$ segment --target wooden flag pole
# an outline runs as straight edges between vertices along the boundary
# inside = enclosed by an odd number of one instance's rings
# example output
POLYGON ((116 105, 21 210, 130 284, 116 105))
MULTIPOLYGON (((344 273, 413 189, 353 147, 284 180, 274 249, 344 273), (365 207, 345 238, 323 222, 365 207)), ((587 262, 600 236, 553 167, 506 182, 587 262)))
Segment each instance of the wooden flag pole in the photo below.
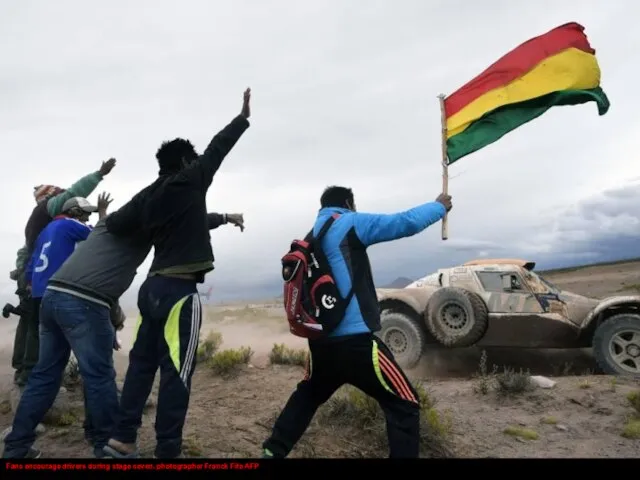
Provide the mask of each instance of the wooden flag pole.
MULTIPOLYGON (((448 165, 447 142, 447 127, 446 122, 445 99, 445 95, 441 93, 438 97, 440 102, 441 116, 442 147, 442 166, 443 170, 442 185, 442 193, 448 194, 448 165)), ((448 216, 446 213, 442 220, 442 232, 441 236, 443 241, 448 239, 448 216)))

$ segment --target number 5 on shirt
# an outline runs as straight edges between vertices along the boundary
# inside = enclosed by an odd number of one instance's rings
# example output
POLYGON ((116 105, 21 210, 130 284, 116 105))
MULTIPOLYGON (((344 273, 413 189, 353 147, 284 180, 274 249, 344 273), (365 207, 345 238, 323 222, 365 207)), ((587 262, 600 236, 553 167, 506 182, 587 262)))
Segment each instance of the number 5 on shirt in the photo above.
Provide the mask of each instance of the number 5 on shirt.
POLYGON ((48 258, 46 254, 46 250, 50 247, 51 243, 51 241, 44 243, 41 252, 39 256, 39 258, 42 262, 43 263, 35 268, 35 272, 40 273, 46 270, 48 266, 49 262, 48 258))

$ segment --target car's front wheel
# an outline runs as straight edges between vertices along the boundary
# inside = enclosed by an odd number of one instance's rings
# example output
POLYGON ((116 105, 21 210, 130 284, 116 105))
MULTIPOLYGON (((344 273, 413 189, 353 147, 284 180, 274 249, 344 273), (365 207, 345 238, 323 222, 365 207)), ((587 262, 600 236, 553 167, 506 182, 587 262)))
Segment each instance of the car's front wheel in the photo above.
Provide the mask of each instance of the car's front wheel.
POLYGON ((593 350, 595 359, 600 369, 606 374, 631 376, 640 377, 640 315, 632 314, 620 314, 611 317, 598 326, 593 337, 593 350))
POLYGON ((417 365, 423 353, 426 341, 425 334, 417 320, 406 314, 393 310, 383 310, 381 313, 381 330, 376 334, 386 345, 390 349, 399 365, 404 368, 412 368, 417 365))

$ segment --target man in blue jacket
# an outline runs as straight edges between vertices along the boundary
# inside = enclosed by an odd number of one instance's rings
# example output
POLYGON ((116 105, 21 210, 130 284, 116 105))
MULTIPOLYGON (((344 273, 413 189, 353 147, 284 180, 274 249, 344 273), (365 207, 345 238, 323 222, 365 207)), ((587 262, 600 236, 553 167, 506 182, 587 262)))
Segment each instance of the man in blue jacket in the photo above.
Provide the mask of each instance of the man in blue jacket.
POLYGON ((312 232, 315 237, 331 215, 339 215, 320 243, 343 299, 353 292, 342 321, 327 337, 309 342, 310 353, 305 379, 299 383, 276 422, 271 435, 263 444, 265 458, 285 458, 305 431, 318 408, 331 397, 338 388, 345 384, 352 384, 378 401, 386 417, 388 438, 391 458, 417 458, 419 454, 419 396, 387 347, 374 333, 380 329, 380 315, 376 292, 366 249, 372 245, 415 235, 441 219, 452 208, 451 197, 445 194, 439 195, 435 202, 429 202, 403 212, 392 214, 373 214, 356 212, 352 189, 333 185, 325 190, 321 198, 321 208, 312 232))

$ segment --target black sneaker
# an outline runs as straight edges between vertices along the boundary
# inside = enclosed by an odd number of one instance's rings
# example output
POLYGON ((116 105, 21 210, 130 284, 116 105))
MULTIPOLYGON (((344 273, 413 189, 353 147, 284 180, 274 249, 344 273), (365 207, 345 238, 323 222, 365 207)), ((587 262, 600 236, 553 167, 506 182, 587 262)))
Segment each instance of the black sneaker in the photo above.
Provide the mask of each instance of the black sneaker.
POLYGON ((35 448, 31 447, 25 457, 25 459, 37 459, 41 457, 42 453, 41 451, 35 448))

